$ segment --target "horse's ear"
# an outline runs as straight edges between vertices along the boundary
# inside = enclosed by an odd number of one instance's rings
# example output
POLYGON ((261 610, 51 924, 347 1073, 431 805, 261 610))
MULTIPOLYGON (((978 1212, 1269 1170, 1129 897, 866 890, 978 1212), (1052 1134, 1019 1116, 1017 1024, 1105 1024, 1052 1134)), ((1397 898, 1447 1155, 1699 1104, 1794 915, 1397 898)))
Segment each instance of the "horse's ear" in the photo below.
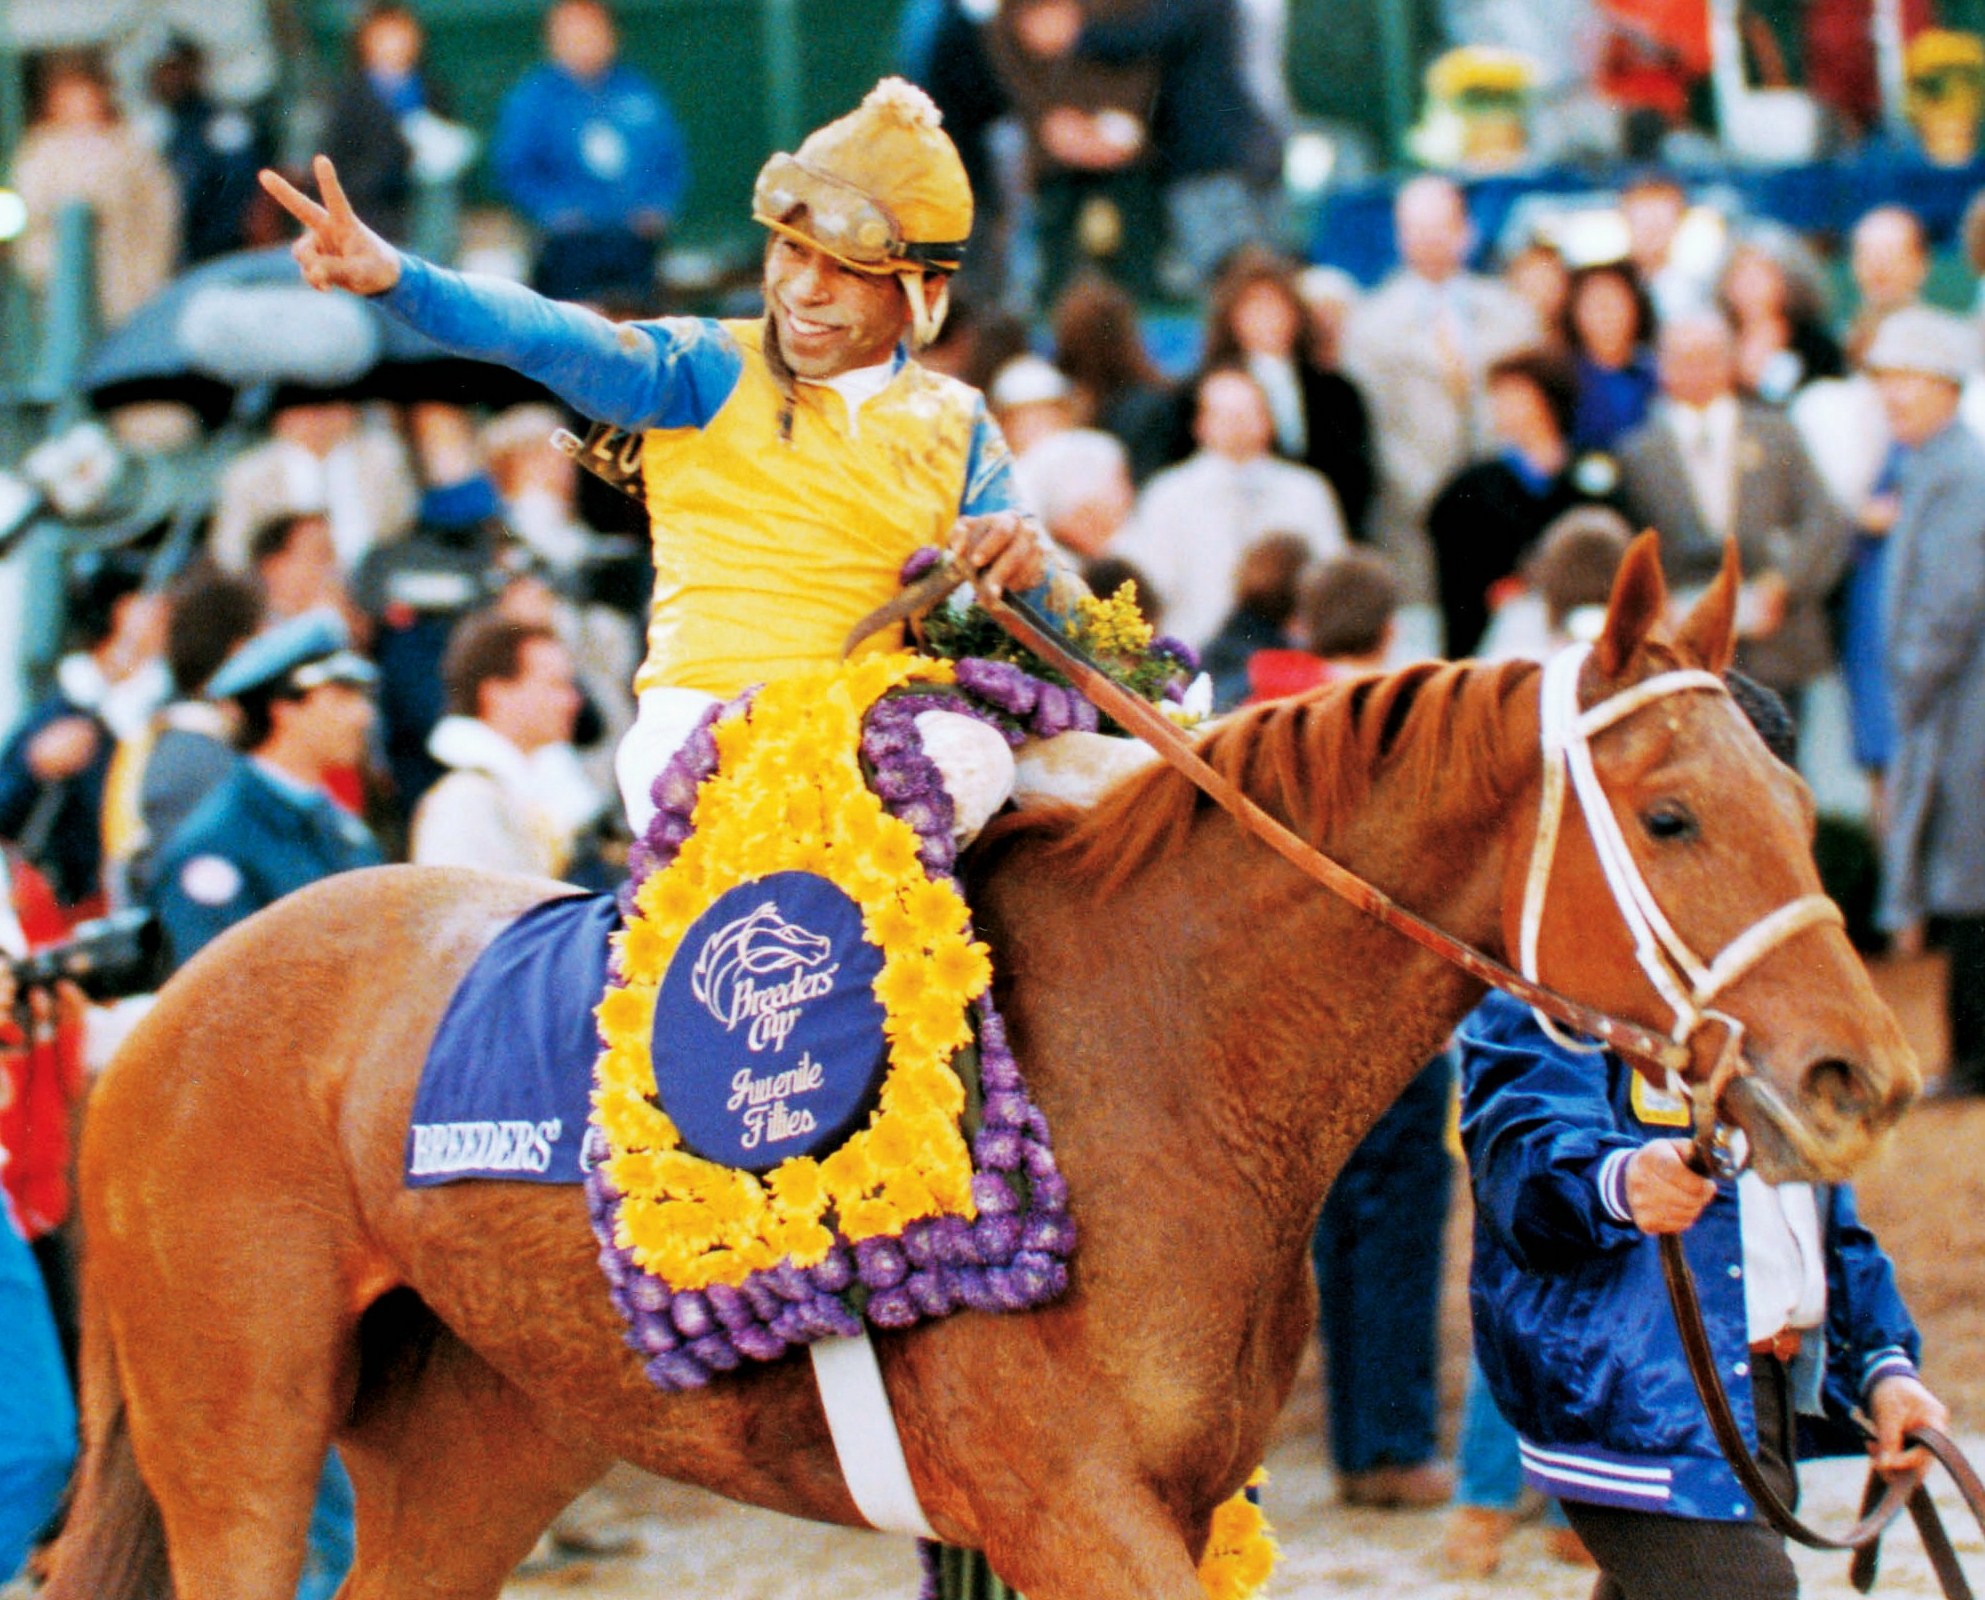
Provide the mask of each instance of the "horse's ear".
POLYGON ((1736 612, 1741 583, 1741 569, 1737 543, 1734 538, 1725 541, 1723 564, 1717 578, 1698 600, 1677 631, 1677 644, 1707 669, 1719 674, 1727 670, 1734 659, 1736 643, 1736 612))
POLYGON ((1595 655, 1600 671, 1609 678, 1621 674, 1652 627, 1661 619, 1667 604, 1667 591, 1659 560, 1657 535, 1649 529, 1631 543, 1616 577, 1603 629, 1595 645, 1595 655))

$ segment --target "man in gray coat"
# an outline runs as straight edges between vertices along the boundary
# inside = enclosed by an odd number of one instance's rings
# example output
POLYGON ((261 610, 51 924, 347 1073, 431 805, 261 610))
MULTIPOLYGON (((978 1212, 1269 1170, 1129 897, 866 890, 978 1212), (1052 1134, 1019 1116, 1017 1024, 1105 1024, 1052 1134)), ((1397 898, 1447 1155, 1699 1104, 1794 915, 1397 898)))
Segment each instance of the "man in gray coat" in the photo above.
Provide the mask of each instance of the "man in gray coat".
POLYGON ((1864 363, 1876 377, 1895 438, 1906 454, 1899 476, 1899 508, 1890 536, 1885 613, 1888 673, 1897 726, 1896 756, 1890 771, 1883 918, 1904 951, 1921 948, 1925 918, 1938 922, 1949 956, 1947 1002, 1951 1040, 1947 1087, 1953 1093, 1985 1094, 1985 447, 1957 415, 1962 383, 1978 368, 1978 339, 1969 322, 1925 307, 1893 312, 1881 325, 1864 363))
POLYGON ((1729 324, 1715 311, 1688 312, 1663 328, 1658 354, 1662 400, 1648 420, 1620 443, 1621 499, 1630 522, 1659 531, 1664 571, 1681 604, 1716 577, 1727 536, 1738 540, 1745 578, 1738 614, 1739 667, 1783 695, 1797 717, 1805 685, 1830 667, 1832 652, 1823 605, 1849 554, 1852 528, 1825 488, 1790 421, 1774 410, 1739 399, 1735 389, 1735 343, 1729 324))

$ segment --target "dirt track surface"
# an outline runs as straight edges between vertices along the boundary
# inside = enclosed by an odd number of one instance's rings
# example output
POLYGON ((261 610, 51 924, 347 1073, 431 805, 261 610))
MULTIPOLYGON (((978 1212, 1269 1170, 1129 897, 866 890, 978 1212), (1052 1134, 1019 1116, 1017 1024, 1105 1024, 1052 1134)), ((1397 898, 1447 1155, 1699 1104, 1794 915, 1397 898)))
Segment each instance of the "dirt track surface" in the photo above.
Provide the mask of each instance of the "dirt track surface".
MULTIPOLYGON (((638 1550, 513 1579, 505 1600, 910 1600, 919 1580, 913 1548, 906 1539, 821 1527, 743 1508, 623 1469, 581 1503, 590 1521, 633 1538, 638 1550)), ((1968 1453, 1985 1462, 1985 1293, 1985 1101, 1925 1103, 1908 1117, 1891 1146, 1857 1185, 1864 1215, 1898 1263, 1903 1289, 1924 1331, 1927 1380, 1948 1402, 1968 1453)), ((1284 1560, 1267 1591, 1272 1600, 1492 1600, 1583 1600, 1592 1575, 1551 1561, 1534 1526, 1517 1530, 1500 1572, 1488 1579, 1455 1579, 1440 1561, 1445 1512, 1389 1513, 1341 1509, 1324 1459, 1319 1377, 1312 1358, 1277 1429, 1264 1503, 1283 1545, 1284 1560)), ((1931 962, 1878 971, 1878 978, 1927 1064, 1942 1058, 1937 1013, 1941 976, 1931 962)), ((1451 1439, 1465 1359, 1466 1217, 1453 1220, 1444 1324, 1443 1401, 1451 1439)), ((1858 1464, 1839 1461, 1805 1468, 1802 1511, 1824 1528, 1850 1522, 1863 1477, 1858 1464)), ((1886 1548, 1876 1596, 1934 1596, 1939 1592, 1906 1525, 1886 1548)), ((1810 1600, 1848 1600, 1844 1557, 1794 1552, 1810 1600)), ((1985 1546, 1949 1495, 1938 1495, 1973 1577, 1985 1575, 1985 1546)))

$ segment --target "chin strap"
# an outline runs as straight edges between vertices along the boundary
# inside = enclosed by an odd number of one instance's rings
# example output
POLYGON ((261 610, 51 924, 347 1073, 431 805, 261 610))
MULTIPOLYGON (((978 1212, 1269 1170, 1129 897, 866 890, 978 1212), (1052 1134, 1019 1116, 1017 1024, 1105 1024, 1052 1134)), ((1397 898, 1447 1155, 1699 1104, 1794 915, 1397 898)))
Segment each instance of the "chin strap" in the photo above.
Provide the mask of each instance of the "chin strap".
POLYGON ((925 271, 919 268, 899 273, 899 279, 911 311, 913 348, 920 351, 936 341, 948 313, 950 302, 950 274, 943 275, 939 292, 934 304, 927 302, 925 291, 925 271))

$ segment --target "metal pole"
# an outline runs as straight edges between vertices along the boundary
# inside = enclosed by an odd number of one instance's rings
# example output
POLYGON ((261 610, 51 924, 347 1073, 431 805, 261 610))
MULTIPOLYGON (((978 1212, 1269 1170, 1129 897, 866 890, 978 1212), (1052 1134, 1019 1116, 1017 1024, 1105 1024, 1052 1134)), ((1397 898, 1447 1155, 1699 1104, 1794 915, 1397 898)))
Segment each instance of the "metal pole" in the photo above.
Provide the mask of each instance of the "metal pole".
POLYGON ((96 274, 93 256, 94 217, 87 203, 74 199, 63 204, 54 218, 55 246, 53 271, 43 303, 44 337, 36 386, 39 398, 55 407, 58 421, 66 421, 80 403, 77 383, 94 337, 96 322, 96 274))
POLYGON ((1377 28, 1381 75, 1381 103, 1384 126, 1384 145, 1388 166, 1402 159, 1413 117, 1415 76, 1410 9, 1411 0, 1371 0, 1377 28))
POLYGON ((1907 87, 1904 54, 1903 25, 1900 0, 1875 0, 1870 21, 1884 123, 1891 132, 1904 132, 1907 128, 1907 87))
POLYGON ((801 45, 800 0, 764 0, 761 14, 765 68, 766 117, 771 149, 789 151, 796 149, 804 134, 804 92, 801 45))

